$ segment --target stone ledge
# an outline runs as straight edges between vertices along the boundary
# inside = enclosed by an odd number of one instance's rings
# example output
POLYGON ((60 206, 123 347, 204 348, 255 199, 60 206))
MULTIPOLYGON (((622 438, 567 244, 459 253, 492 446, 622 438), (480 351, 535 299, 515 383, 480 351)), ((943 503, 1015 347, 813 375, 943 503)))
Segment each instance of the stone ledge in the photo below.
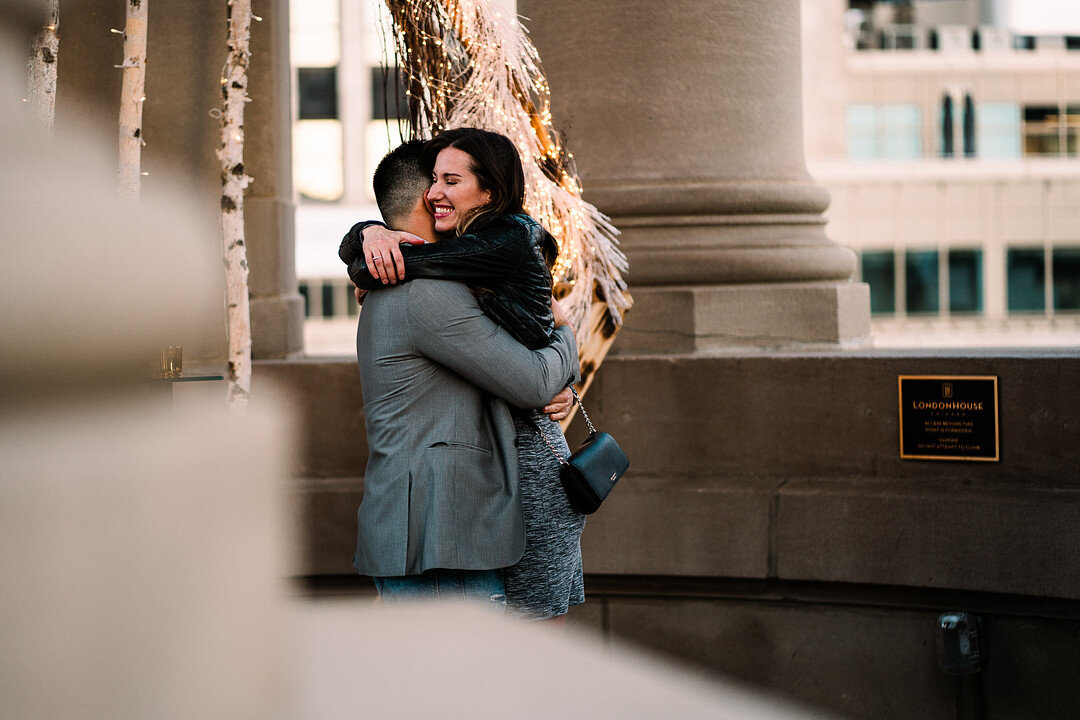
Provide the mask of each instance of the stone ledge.
POLYGON ((790 579, 948 588, 1080 599, 1080 575, 1070 569, 1080 566, 1080 490, 1026 490, 920 487, 907 483, 884 485, 853 482, 793 481, 780 489, 776 528, 776 548, 779 578, 790 579))
MULTIPOLYGON (((892 353, 872 352, 733 356, 608 357, 586 401, 597 427, 613 433, 631 457, 631 470, 603 510, 589 520, 583 542, 588 573, 679 577, 766 578, 1017 593, 1031 597, 1080 598, 1080 582, 1064 569, 1080 562, 1080 410, 1074 389, 1080 387, 1080 357, 1066 352, 892 353), (896 375, 947 373, 1000 376, 1002 463, 903 462, 898 458, 896 375)), ((310 360, 255 363, 255 384, 276 384, 289 397, 302 433, 297 474, 307 536, 300 574, 349 574, 355 537, 355 515, 367 453, 359 378, 353 360, 310 360)), ((569 433, 572 447, 584 434, 578 420, 569 433)))
POLYGON ((717 481, 704 483, 697 479, 655 479, 625 476, 600 511, 588 518, 582 542, 584 569, 588 573, 687 575, 761 578, 768 572, 770 510, 775 482, 717 481))

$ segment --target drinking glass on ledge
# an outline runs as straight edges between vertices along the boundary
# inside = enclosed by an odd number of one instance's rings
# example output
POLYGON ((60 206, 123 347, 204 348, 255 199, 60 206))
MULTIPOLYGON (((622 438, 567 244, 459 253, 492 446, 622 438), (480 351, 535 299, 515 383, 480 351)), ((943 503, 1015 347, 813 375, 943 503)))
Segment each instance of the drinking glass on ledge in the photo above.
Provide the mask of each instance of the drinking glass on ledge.
POLYGON ((182 346, 171 346, 161 349, 161 371, 163 379, 173 379, 182 377, 182 346))

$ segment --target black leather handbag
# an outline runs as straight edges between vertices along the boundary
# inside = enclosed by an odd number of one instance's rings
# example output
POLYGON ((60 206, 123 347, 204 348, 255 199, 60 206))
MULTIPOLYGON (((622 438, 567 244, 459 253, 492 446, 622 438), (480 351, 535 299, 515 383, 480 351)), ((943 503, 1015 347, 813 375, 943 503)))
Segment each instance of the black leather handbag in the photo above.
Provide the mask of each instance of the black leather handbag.
MULTIPOLYGON (((560 477, 571 505, 578 513, 591 514, 596 512, 629 466, 629 458, 610 434, 596 431, 582 405, 581 410, 590 433, 579 449, 565 460, 560 456, 539 426, 537 428, 545 441, 559 460, 561 466, 560 477)), ((580 399, 575 389, 571 388, 574 396, 580 406, 580 399)))

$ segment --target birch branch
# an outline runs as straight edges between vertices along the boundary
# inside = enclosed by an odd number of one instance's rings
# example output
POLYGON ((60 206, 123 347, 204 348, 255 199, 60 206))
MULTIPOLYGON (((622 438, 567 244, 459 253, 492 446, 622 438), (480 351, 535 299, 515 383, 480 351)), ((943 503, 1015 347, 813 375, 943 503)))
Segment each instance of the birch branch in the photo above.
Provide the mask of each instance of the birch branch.
POLYGON ((43 126, 51 132, 54 126, 57 76, 59 9, 59 0, 49 0, 47 7, 48 18, 46 26, 37 34, 32 42, 28 68, 28 99, 35 114, 43 126))
POLYGON ((248 271, 244 227, 244 191, 252 179, 245 172, 243 161, 244 137, 244 108, 247 101, 251 7, 251 0, 228 0, 227 10, 228 26, 228 54, 221 81, 223 99, 221 144, 217 154, 222 167, 221 228, 226 279, 226 303, 228 342, 228 404, 234 408, 246 407, 250 393, 251 373, 251 340, 248 289, 248 271))
POLYGON ((142 131, 142 112, 145 99, 145 75, 147 34, 148 0, 126 0, 126 22, 124 34, 123 78, 120 105, 119 128, 119 190, 122 195, 137 199, 140 189, 141 149, 143 144, 142 131))

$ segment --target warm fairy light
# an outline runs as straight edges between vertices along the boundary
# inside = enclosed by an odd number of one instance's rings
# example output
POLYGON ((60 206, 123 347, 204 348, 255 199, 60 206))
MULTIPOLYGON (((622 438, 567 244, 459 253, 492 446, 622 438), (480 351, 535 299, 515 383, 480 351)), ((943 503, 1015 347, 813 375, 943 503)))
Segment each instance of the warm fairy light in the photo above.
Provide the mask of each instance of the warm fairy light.
POLYGON ((581 199, 581 186, 573 166, 573 159, 552 126, 549 85, 543 75, 538 54, 514 15, 499 12, 491 0, 397 0, 387 3, 395 28, 396 57, 404 73, 412 116, 410 120, 413 136, 428 137, 450 127, 475 126, 497 131, 511 139, 523 159, 526 178, 526 210, 554 234, 560 250, 554 271, 557 283, 570 290, 562 301, 579 329, 592 301, 594 283, 598 283, 616 324, 629 303, 621 275, 628 269, 615 239, 617 231, 601 213, 581 199))

